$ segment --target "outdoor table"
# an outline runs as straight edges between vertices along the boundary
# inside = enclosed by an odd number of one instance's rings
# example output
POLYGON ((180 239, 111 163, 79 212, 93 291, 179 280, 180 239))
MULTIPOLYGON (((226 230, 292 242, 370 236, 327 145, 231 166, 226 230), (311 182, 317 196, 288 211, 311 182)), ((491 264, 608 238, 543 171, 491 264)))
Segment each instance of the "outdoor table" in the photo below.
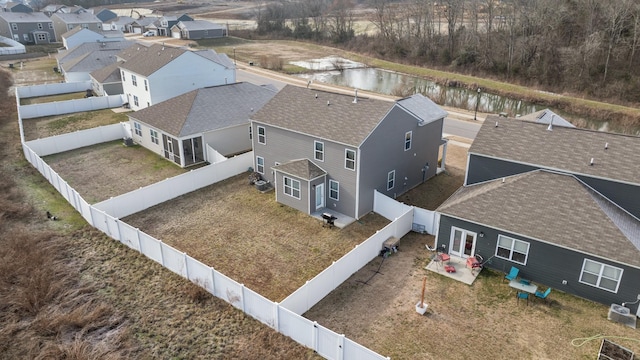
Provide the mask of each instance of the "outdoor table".
POLYGON ((521 291, 533 294, 537 291, 537 286, 532 284, 527 285, 525 284, 520 283, 519 280, 515 279, 509 282, 509 286, 510 286, 521 291))

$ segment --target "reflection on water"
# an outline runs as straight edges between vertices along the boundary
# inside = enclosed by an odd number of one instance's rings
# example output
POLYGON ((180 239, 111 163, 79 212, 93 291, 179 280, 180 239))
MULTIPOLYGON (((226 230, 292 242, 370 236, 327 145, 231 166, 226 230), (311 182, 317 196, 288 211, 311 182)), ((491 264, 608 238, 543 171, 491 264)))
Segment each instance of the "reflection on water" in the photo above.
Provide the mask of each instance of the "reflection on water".
POLYGON ((429 80, 421 78, 374 68, 359 68, 357 69, 346 69, 342 71, 329 71, 298 75, 304 79, 360 89, 373 92, 391 95, 411 93, 420 93, 432 99, 438 104, 473 111, 479 98, 478 111, 489 113, 506 113, 512 116, 527 114, 539 110, 535 105, 516 99, 511 99, 496 95, 483 92, 479 94, 475 91, 460 88, 443 86, 429 80))

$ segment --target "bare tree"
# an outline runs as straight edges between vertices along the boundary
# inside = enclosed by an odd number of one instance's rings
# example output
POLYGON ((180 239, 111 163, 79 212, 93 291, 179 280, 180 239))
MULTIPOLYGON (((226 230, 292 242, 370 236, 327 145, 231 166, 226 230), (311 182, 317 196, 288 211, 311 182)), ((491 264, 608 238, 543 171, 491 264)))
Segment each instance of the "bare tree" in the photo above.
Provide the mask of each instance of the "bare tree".
POLYGON ((619 0, 621 1, 611 2, 608 6, 604 7, 604 15, 606 22, 604 30, 606 42, 606 58, 604 66, 604 72, 602 82, 606 83, 612 52, 619 41, 626 22, 630 14, 630 0, 619 0))

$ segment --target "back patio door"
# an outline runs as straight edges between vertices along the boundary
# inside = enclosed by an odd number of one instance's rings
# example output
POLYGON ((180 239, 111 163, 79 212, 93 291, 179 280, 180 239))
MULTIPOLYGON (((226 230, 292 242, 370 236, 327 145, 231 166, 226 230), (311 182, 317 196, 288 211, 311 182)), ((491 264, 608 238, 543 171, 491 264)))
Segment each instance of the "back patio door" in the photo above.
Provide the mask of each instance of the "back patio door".
POLYGON ((475 246, 477 235, 476 233, 461 229, 453 227, 451 232, 450 249, 449 253, 452 255, 458 256, 463 258, 467 258, 473 256, 475 251, 475 246))
POLYGON ((315 209, 318 210, 324 207, 325 207, 325 201, 324 184, 317 184, 315 188, 315 209))

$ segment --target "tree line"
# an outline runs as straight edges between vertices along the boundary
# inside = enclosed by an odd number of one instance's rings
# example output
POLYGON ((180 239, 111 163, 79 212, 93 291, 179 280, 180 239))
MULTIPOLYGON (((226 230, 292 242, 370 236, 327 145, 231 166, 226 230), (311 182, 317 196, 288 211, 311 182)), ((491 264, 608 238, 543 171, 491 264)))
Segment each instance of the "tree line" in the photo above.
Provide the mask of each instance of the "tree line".
POLYGON ((256 10, 257 34, 327 42, 355 51, 373 54, 378 57, 415 65, 453 70, 457 72, 489 77, 553 91, 587 95, 610 101, 628 104, 640 103, 640 66, 637 54, 640 40, 640 0, 438 0, 434 1, 414 0, 365 0, 359 3, 348 0, 303 0, 296 2, 284 1, 268 3, 256 10), (376 31, 372 33, 357 32, 357 20, 372 24, 376 31))

